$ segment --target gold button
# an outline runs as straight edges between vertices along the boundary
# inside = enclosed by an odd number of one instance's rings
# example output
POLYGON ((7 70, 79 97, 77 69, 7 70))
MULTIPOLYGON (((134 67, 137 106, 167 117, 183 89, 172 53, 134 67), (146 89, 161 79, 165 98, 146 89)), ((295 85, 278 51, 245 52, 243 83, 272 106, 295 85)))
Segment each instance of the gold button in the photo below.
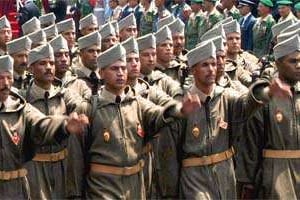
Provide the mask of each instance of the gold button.
POLYGON ((110 133, 107 131, 106 130, 103 134, 104 140, 106 142, 108 142, 110 139, 110 133))
POLYGON ((192 131, 193 136, 197 138, 198 136, 199 138, 200 133, 200 129, 196 126, 195 125, 192 131))

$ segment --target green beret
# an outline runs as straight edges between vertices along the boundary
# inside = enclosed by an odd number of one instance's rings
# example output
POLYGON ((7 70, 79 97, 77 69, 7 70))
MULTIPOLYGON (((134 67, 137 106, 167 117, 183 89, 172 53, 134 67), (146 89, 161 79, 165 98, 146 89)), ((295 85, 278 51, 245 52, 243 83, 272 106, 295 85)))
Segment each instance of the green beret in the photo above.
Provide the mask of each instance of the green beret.
POLYGON ((300 2, 299 2, 295 4, 294 8, 296 11, 300 11, 300 2))
POLYGON ((273 8, 274 4, 273 4, 272 0, 260 0, 260 3, 264 5, 265 6, 272 8, 273 8))
POLYGON ((192 3, 199 3, 199 4, 203 3, 203 0, 191 0, 192 3))
POLYGON ((276 2, 278 3, 277 4, 278 6, 283 5, 291 5, 294 3, 292 1, 286 0, 281 0, 276 2))

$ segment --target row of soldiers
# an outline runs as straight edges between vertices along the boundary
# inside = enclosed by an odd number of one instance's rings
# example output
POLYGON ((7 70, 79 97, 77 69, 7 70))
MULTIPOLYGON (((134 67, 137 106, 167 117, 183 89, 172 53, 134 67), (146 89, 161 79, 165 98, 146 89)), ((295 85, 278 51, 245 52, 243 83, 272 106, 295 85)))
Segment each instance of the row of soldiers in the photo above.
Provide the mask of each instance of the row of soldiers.
POLYGON ((277 43, 273 49, 275 62, 266 70, 254 55, 241 50, 241 28, 236 19, 226 18, 204 33, 195 48, 188 51, 184 49, 184 36, 185 24, 179 19, 173 19, 170 23, 160 19, 161 28, 154 34, 148 34, 137 38, 137 24, 133 13, 119 21, 102 25, 99 30, 96 18, 91 14, 80 20, 81 36, 76 43, 74 20, 68 19, 55 24, 53 20, 54 16, 50 13, 39 18, 34 18, 21 26, 25 36, 11 41, 11 27, 5 16, 0 19, 0 34, 6 33, 8 39, 1 46, 4 55, 0 57, 0 99, 1 137, 0 190, 4 198, 60 199, 67 198, 133 199, 170 198, 197 199, 232 199, 251 194, 261 198, 281 198, 294 199, 299 198, 298 164, 299 154, 298 129, 299 97, 298 92, 300 52, 299 23, 292 20, 286 20, 273 26, 272 31, 277 33, 277 43))

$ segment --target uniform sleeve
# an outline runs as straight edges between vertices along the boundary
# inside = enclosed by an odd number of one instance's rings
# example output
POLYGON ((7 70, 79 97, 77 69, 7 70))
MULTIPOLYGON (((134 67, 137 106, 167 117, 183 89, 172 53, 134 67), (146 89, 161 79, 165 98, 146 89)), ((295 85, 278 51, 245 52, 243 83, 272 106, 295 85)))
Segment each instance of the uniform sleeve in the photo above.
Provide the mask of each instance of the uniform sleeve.
POLYGON ((46 116, 37 109, 29 104, 26 104, 24 110, 26 127, 26 131, 29 132, 31 138, 35 145, 40 145, 45 143, 48 141, 52 140, 54 138, 57 142, 61 143, 60 142, 65 139, 70 135, 66 132, 65 126, 66 126, 65 116, 54 115, 50 116, 46 116))
POLYGON ((79 95, 75 90, 69 89, 65 89, 64 96, 64 100, 67 107, 68 113, 74 112, 78 112, 82 113, 82 110, 86 110, 84 109, 88 106, 88 102, 79 95))

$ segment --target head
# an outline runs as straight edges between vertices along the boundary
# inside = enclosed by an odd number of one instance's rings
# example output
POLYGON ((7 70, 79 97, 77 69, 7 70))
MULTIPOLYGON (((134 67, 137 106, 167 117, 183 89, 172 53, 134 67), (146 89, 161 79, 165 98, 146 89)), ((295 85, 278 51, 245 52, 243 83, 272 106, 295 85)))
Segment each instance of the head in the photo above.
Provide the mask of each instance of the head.
POLYGON ((241 50, 241 34, 236 32, 231 32, 233 33, 229 33, 226 35, 227 43, 227 53, 230 54, 238 54, 241 50))
POLYGON ((192 12, 197 13, 201 10, 202 10, 202 3, 197 3, 192 1, 191 4, 191 6, 192 12))
POLYGON ((141 4, 144 8, 146 5, 146 7, 150 5, 151 4, 151 0, 141 0, 141 4))
POLYGON ((173 50, 173 41, 169 39, 166 40, 158 44, 157 45, 156 51, 157 57, 157 62, 160 63, 166 63, 170 62, 173 58, 174 57, 173 50))
POLYGON ((125 41, 127 39, 131 37, 137 38, 138 33, 137 31, 137 27, 134 25, 126 27, 121 30, 120 31, 119 36, 121 41, 125 41))
POLYGON ((119 5, 119 1, 117 0, 109 0, 109 7, 113 9, 117 7, 119 5))
POLYGON ((128 2, 128 0, 119 0, 119 5, 122 7, 126 6, 128 2))
POLYGON ((224 75, 224 72, 226 60, 226 53, 227 52, 223 51, 220 50, 216 52, 216 59, 217 69, 216 80, 217 80, 224 75))
POLYGON ((76 40, 75 30, 71 29, 66 31, 65 31, 61 33, 62 35, 67 41, 69 49, 73 48, 75 46, 76 40))
POLYGON ((24 50, 19 52, 18 52, 11 55, 14 60, 14 71, 18 73, 16 74, 23 75, 28 66, 28 56, 29 52, 28 50, 24 50))
POLYGON ((102 49, 100 50, 104 51, 115 45, 118 41, 116 36, 114 35, 110 35, 106 37, 107 38, 102 39, 101 43, 101 47, 102 49))
POLYGON ((234 6, 235 2, 234 0, 221 0, 222 7, 225 9, 225 8, 229 10, 234 6))
POLYGON ((159 8, 166 6, 165 5, 165 0, 155 0, 155 6, 159 8))
POLYGON ((279 75, 280 78, 290 83, 295 83, 298 81, 300 81, 300 51, 296 51, 292 53, 282 57, 276 60, 276 65, 278 69, 279 75))
POLYGON ((132 8, 133 8, 139 4, 139 0, 128 0, 128 5, 132 8))
POLYGON ((7 27, 3 27, 5 28, 0 29, 0 47, 5 50, 6 50, 6 43, 12 40, 12 32, 11 28, 7 27))
POLYGON ((146 75, 151 73, 155 68, 157 60, 156 53, 156 49, 154 48, 148 48, 141 51, 140 52, 139 57, 140 55, 141 72, 142 74, 146 75))
POLYGON ((34 82, 41 87, 46 86, 46 87, 51 85, 54 80, 55 76, 55 70, 54 59, 48 57, 46 58, 40 59, 30 65, 30 71, 33 75, 34 79, 34 82))
POLYGON ((251 12, 251 6, 243 4, 240 4, 238 7, 239 10, 241 15, 244 16, 245 16, 249 13, 251 12))
POLYGON ((181 55, 179 54, 184 50, 185 44, 185 40, 184 33, 181 33, 177 32, 172 34, 173 44, 173 51, 175 56, 181 55))
POLYGON ((136 80, 139 76, 140 78, 140 71, 141 65, 139 55, 140 54, 133 52, 130 53, 126 55, 126 60, 128 75, 128 81, 131 80, 136 80))
POLYGON ((271 13, 272 10, 273 9, 261 3, 259 3, 258 6, 258 8, 257 8, 259 16, 264 17, 271 13))
POLYGON ((127 82, 127 76, 128 72, 127 70, 126 61, 120 60, 119 60, 104 68, 101 68, 100 71, 100 75, 103 80, 104 80, 105 86, 106 89, 114 94, 118 95, 121 94, 126 86, 127 82))
POLYGON ((62 78, 69 69, 70 67, 70 58, 69 51, 65 49, 61 49, 54 53, 55 63, 55 73, 56 77, 61 78, 62 78))
POLYGON ((217 69, 217 63, 215 58, 213 57, 211 57, 209 58, 199 62, 193 66, 192 65, 191 72, 194 77, 195 83, 198 88, 206 88, 211 86, 215 83, 216 79, 217 69))
POLYGON ((7 99, 10 93, 11 88, 13 84, 13 74, 11 72, 7 71, 3 71, 1 72, 0 73, 0 101, 3 102, 7 99))
POLYGON ((278 12, 280 16, 284 18, 288 16, 289 15, 291 11, 291 7, 288 5, 279 5, 278 8, 278 12))
POLYGON ((203 8, 204 10, 209 12, 212 11, 215 6, 215 2, 211 0, 204 0, 203 3, 203 8))
POLYGON ((95 71, 97 68, 97 58, 100 54, 101 50, 101 47, 98 45, 95 44, 91 46, 80 50, 80 57, 82 62, 84 66, 93 71, 95 71))
POLYGON ((90 25, 85 27, 80 30, 81 35, 84 36, 95 31, 98 31, 98 25, 96 24, 92 24, 90 25))

